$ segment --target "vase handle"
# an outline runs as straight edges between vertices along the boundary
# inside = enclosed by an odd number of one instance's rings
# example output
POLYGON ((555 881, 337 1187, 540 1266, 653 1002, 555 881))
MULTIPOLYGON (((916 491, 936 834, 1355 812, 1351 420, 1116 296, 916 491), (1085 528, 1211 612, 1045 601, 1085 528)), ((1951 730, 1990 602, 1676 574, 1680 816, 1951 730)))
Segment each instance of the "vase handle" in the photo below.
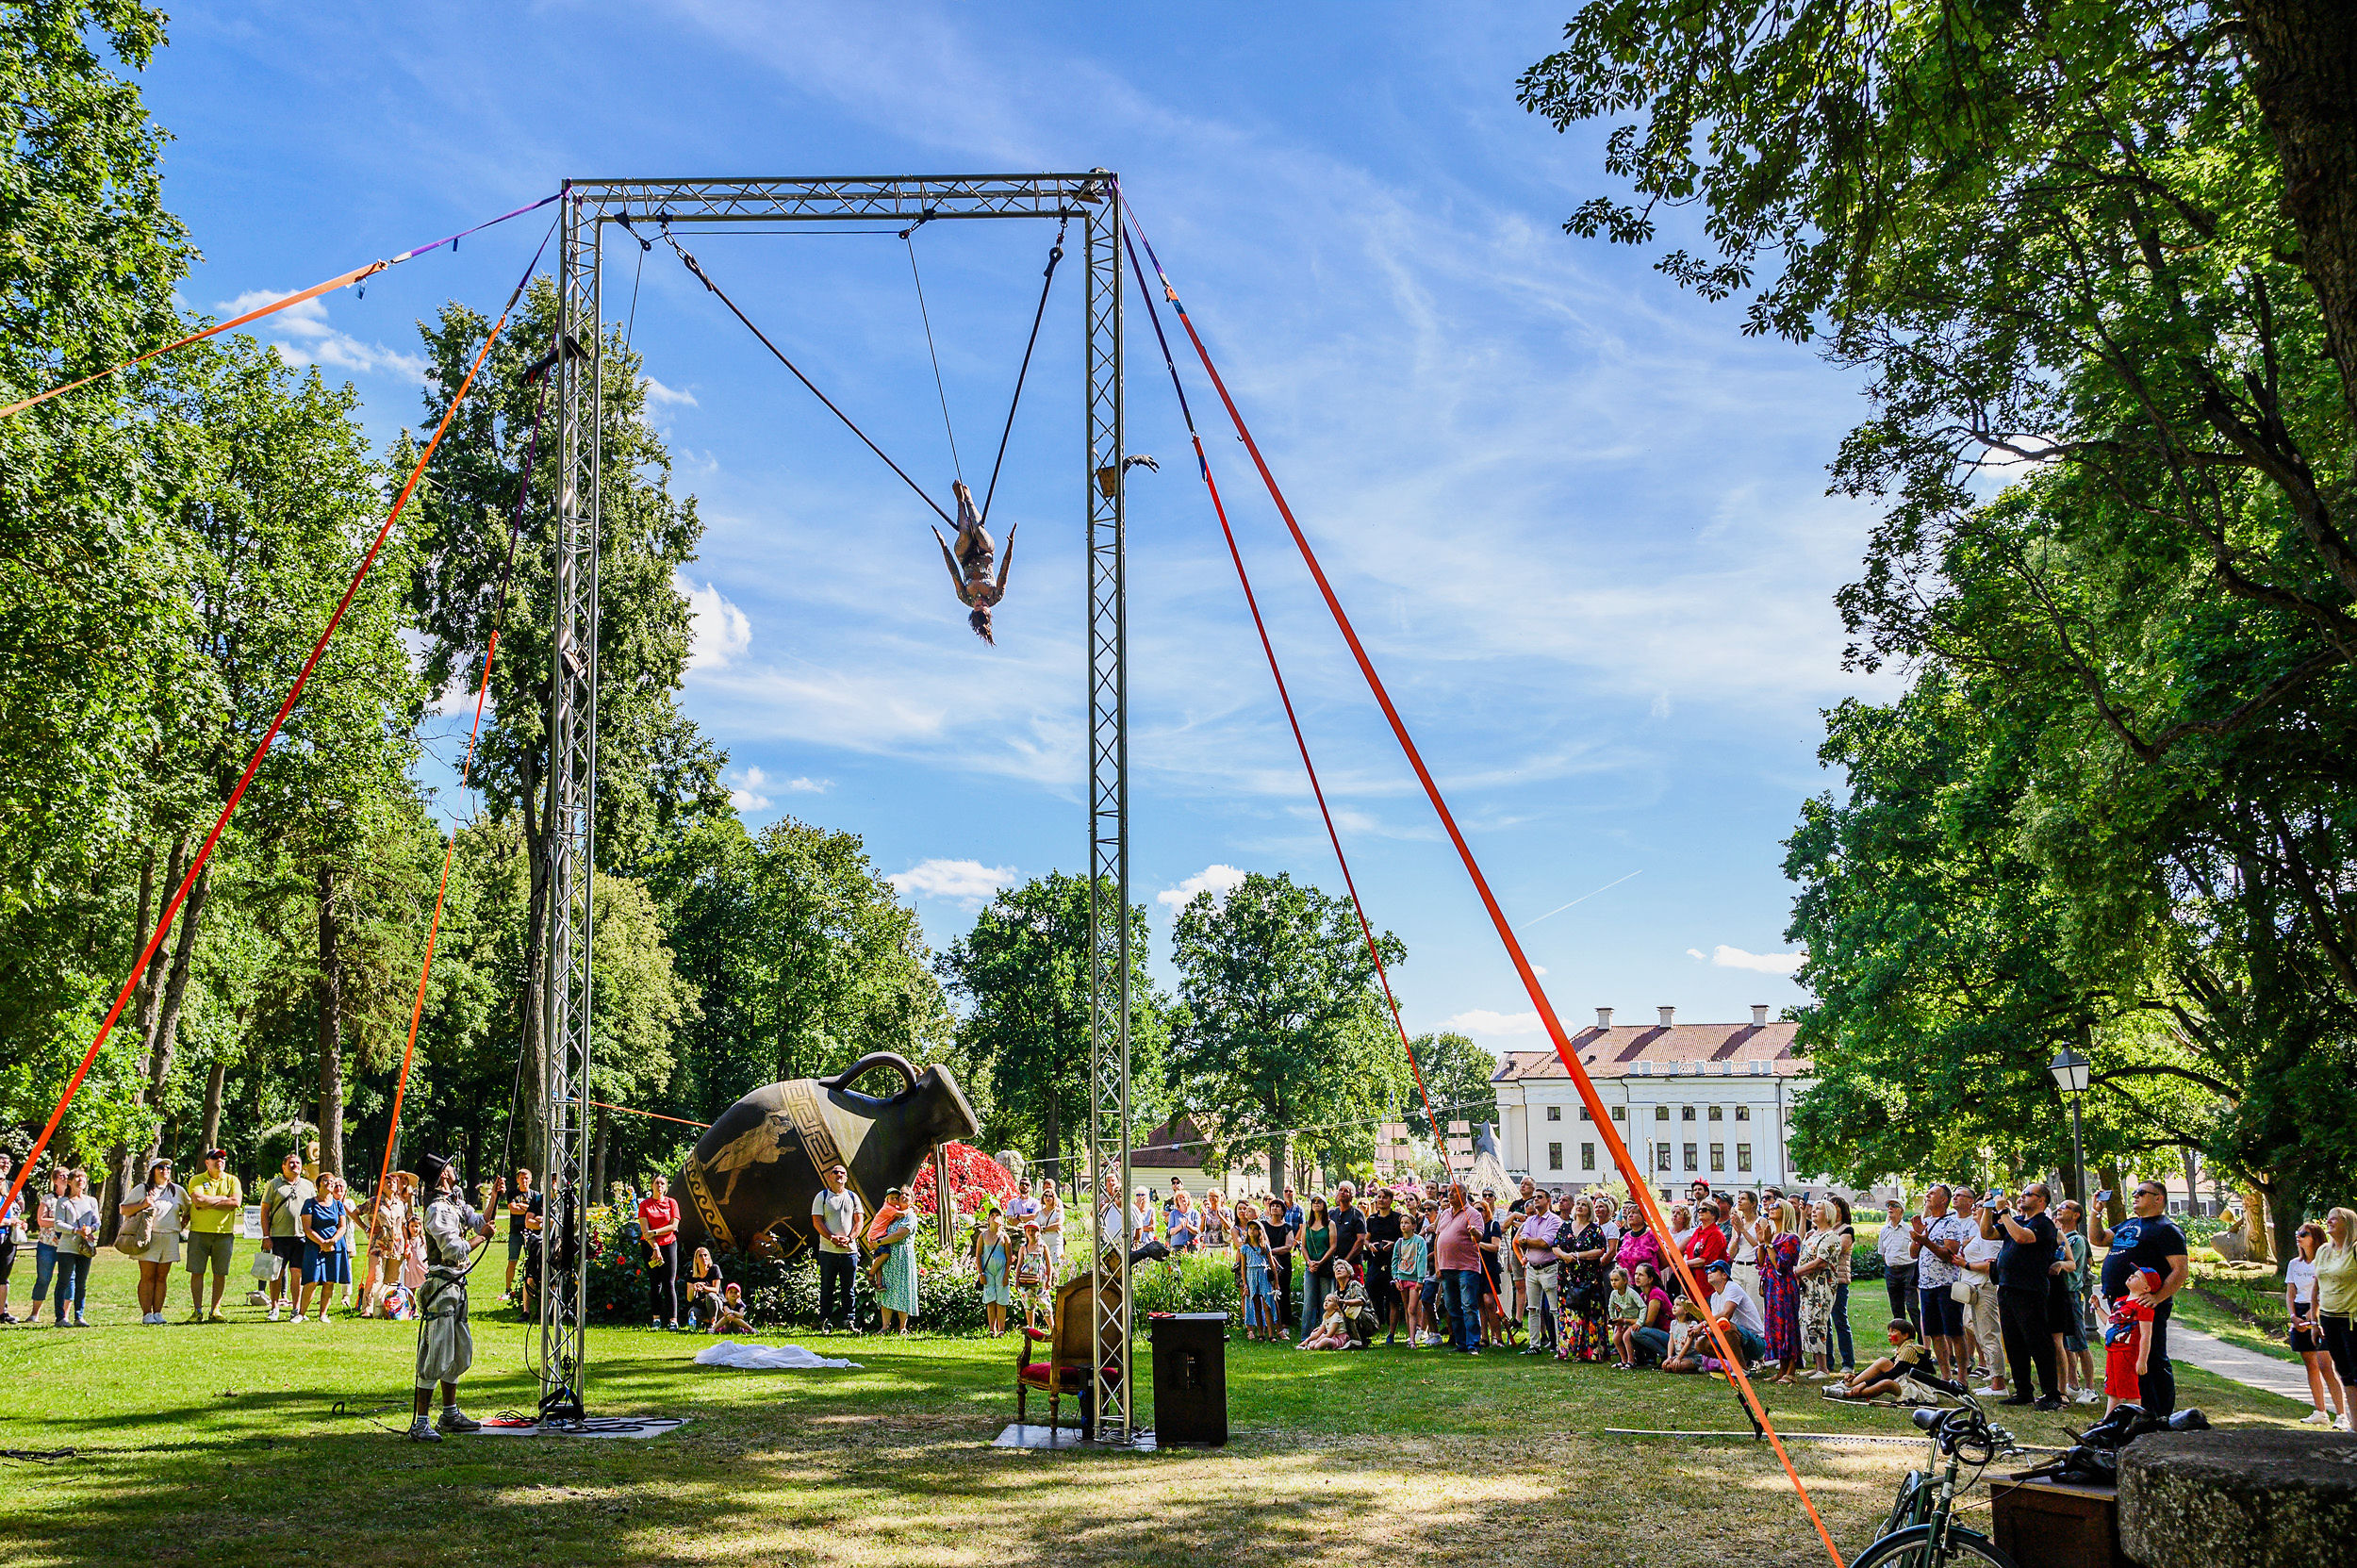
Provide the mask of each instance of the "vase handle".
POLYGON ((869 1072, 880 1069, 889 1069, 898 1074, 902 1081, 904 1093, 915 1087, 918 1071, 903 1057, 894 1052, 872 1052, 861 1058, 840 1074, 817 1081, 823 1088, 853 1093, 852 1085, 869 1072))

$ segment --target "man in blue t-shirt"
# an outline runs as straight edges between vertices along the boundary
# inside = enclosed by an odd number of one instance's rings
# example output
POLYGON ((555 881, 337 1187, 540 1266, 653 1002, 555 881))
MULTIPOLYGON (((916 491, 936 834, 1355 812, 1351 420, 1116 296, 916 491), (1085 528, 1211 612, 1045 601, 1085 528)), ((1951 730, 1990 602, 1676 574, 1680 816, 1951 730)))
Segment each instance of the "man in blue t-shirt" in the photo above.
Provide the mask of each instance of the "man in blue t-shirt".
POLYGON ((2188 1244, 2182 1230, 2166 1217, 2166 1189, 2159 1181, 2141 1181, 2132 1195, 2133 1215, 2115 1230, 2097 1225, 2095 1245, 2108 1248, 2102 1269, 2102 1293, 2107 1304, 2128 1295, 2128 1278, 2139 1269, 2150 1268, 2163 1275, 2162 1283, 2149 1297, 2154 1306, 2147 1367, 2138 1380, 2140 1404, 2149 1414, 2166 1416, 2175 1410, 2173 1369, 2167 1351, 2167 1329, 2174 1296, 2189 1278, 2188 1244))
POLYGON ((2017 1202, 1992 1191, 1981 1213, 1982 1235, 2003 1244, 1993 1266, 2005 1354, 2011 1368, 2013 1393, 2003 1404, 2032 1404, 2031 1377, 2034 1368, 2039 1392, 2035 1404, 2043 1411, 2061 1408, 2055 1341, 2048 1326, 2049 1279, 2056 1263, 2059 1235, 2047 1211, 2052 1192, 2044 1182, 2033 1182, 2023 1188, 2017 1202))

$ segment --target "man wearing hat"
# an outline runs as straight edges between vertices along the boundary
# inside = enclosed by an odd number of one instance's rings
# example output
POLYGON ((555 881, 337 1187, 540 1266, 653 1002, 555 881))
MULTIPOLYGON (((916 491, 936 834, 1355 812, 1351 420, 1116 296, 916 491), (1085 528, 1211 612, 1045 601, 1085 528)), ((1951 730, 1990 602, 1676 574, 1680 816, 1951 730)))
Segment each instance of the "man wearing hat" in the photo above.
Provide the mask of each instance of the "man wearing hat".
POLYGON ((191 1322, 222 1321, 221 1305, 234 1251, 236 1230, 242 1214, 242 1189, 238 1178, 226 1170, 227 1151, 216 1147, 203 1155, 204 1174, 190 1184, 190 1236, 186 1266, 190 1287, 191 1322), (212 1273, 209 1309, 202 1296, 206 1269, 212 1273))
MULTIPOLYGON (((420 1164, 428 1197, 423 1227, 428 1267, 426 1281, 418 1297, 420 1330, 415 1378, 414 1418, 407 1434, 413 1441, 438 1441, 442 1433, 479 1431, 480 1423, 465 1415, 456 1406, 456 1383, 472 1363, 466 1285, 472 1234, 488 1243, 495 1221, 463 1201, 457 1170, 450 1160, 429 1154, 420 1164), (431 1395, 437 1382, 443 1402, 438 1423, 429 1420, 431 1395)), ((503 1190, 503 1182, 493 1182, 493 1203, 503 1190)))

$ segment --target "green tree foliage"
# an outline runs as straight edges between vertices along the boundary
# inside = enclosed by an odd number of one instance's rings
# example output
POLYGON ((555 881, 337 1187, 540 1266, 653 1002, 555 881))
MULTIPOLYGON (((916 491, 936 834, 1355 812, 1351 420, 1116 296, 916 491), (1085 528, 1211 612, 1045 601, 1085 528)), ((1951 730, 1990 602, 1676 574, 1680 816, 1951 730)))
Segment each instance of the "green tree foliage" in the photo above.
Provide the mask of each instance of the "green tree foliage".
MULTIPOLYGON (((0 423, 0 1112, 11 1120, 43 1118, 133 958, 126 884, 138 876, 137 824, 146 805, 158 664, 154 650, 176 632, 173 552, 157 522, 161 505, 138 415, 138 380, 118 378, 56 400, 0 423)), ((11 401, 128 358, 180 331, 171 293, 191 256, 182 224, 163 208, 157 161, 165 134, 148 120, 128 73, 144 67, 162 40, 162 15, 132 3, 19 4, 0 18, 0 397, 11 401)), ((101 1144, 124 1134, 140 1065, 117 1052, 93 1072, 94 1109, 84 1128, 101 1144)))
MULTIPOLYGON (((1414 1092, 1350 900, 1294 883, 1288 874, 1250 873, 1222 900, 1201 892, 1178 915, 1173 940, 1183 1014, 1172 1038, 1169 1079, 1174 1097, 1201 1121, 1222 1159, 1255 1142, 1267 1149, 1271 1173, 1289 1169, 1293 1130, 1313 1128, 1307 1144, 1329 1164, 1360 1164, 1372 1148, 1372 1120, 1414 1092)), ((1405 946, 1387 932, 1377 938, 1385 966, 1394 974, 1406 959, 1405 946)))
MULTIPOLYGON (((2111 1016, 2102 1082, 2121 1095, 2185 1071, 2219 1111, 2195 1129, 2213 1156, 2283 1197, 2305 1180, 2300 1124, 2348 1169, 2348 1114, 2311 1086, 2348 1077, 2357 1017, 2357 846, 2350 843, 2357 555, 2348 523, 2357 388, 2357 169, 2345 104, 2351 36, 2331 8, 2296 4, 1971 4, 1926 9, 1874 0, 1806 0, 1798 6, 1596 0, 1566 28, 1564 48, 1524 75, 1523 102, 1560 124, 1609 118, 1607 167, 1634 190, 1578 208, 1572 231, 1650 245, 1662 207, 1701 206, 1700 247, 1670 250, 1662 270, 1713 298, 1749 292, 1747 330, 1819 341, 1832 359, 1867 371, 1875 413, 1846 440, 1834 468, 1837 488, 1887 501, 1861 581, 1840 596, 1859 666, 1893 660, 1935 671, 2008 733, 1989 752, 2019 774, 1989 804, 1992 867, 2020 864, 2083 1011, 2111 1016), (2113 1040, 2178 1042, 2193 1059, 2152 1063, 2113 1040)), ((1814 954, 1811 972, 1825 999, 1881 980, 1814 954)), ((1833 750, 1846 757, 1864 716, 1838 718, 1833 750)), ((1985 909, 1993 890, 1969 882, 1945 895, 1985 909)), ((1823 869, 1807 822, 1795 857, 1823 869)), ((1945 842, 1935 817, 1908 850, 1945 842)), ((1932 864, 1920 895, 1961 867, 1932 864)), ((1842 1008, 1839 1027, 1871 1029, 1862 1011, 1842 1008)))
MULTIPOLYGON (((1050 1163, 1085 1149, 1090 1105, 1089 889, 1087 879, 1054 871, 1016 888, 1001 890, 981 913, 972 930, 943 955, 936 967, 952 995, 968 1010, 957 1029, 960 1045, 989 1090, 985 1139, 1026 1148, 1050 1163)), ((1129 910, 1133 1141, 1164 1115, 1158 1094, 1170 1031, 1167 1002, 1155 991, 1146 967, 1151 929, 1144 905, 1129 910)), ((1070 1163, 1054 1167, 1068 1176, 1079 1167, 1070 1163)))
MULTIPOLYGON (((530 365, 556 346, 554 287, 536 278, 443 437, 414 526, 420 555, 411 582, 412 603, 428 635, 426 676, 438 690, 454 679, 472 688, 493 630, 501 642, 474 777, 497 817, 519 819, 533 873, 520 1013, 528 1054, 540 1061, 537 962, 551 926, 545 877, 552 783, 546 767, 555 614, 554 392, 525 379, 530 365), (536 418, 542 437, 503 619, 500 586, 506 573, 509 526, 536 418)), ((600 870, 635 870, 692 816, 728 810, 717 778, 724 757, 678 709, 677 692, 691 650, 691 612, 674 579, 693 558, 702 527, 693 500, 669 493, 669 454, 645 416, 645 385, 617 326, 595 350, 603 355, 599 437, 603 487, 599 564, 600 617, 598 733, 601 787, 595 809, 600 870)), ((422 335, 427 360, 426 423, 437 422, 491 325, 480 313, 453 303, 422 335)), ((530 1121, 536 1129, 538 1072, 528 1070, 530 1121)))
MULTIPOLYGON (((1449 1120, 1463 1119, 1477 1125, 1497 1120, 1495 1091, 1492 1080, 1500 1065, 1496 1055, 1459 1032, 1442 1032, 1416 1036, 1412 1042, 1431 1106, 1444 1127, 1449 1120)), ((1398 1111, 1413 1130, 1422 1126, 1424 1135, 1429 1137, 1423 1098, 1416 1094, 1411 1077, 1403 1093, 1398 1111)))

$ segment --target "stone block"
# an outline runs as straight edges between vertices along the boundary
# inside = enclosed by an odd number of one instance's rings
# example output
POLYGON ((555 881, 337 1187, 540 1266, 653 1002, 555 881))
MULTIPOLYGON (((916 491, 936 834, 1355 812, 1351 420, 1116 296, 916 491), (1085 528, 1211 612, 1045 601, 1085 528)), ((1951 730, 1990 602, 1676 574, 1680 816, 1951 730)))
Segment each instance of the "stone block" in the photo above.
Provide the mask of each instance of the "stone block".
POLYGON ((2347 1433, 2246 1428, 2148 1435, 2128 1445, 2119 1458, 2118 1521, 2122 1549, 2141 1568, 2314 1568, 2350 1561, 2357 1545, 2357 1437, 2347 1433))

